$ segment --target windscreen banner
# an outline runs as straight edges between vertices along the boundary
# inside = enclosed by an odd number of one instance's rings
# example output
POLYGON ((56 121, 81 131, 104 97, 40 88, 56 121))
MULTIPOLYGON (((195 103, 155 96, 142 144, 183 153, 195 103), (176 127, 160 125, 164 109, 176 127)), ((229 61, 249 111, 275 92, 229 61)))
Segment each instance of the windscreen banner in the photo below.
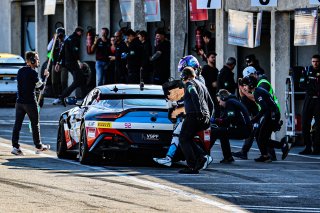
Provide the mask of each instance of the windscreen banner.
POLYGON ((294 46, 304 46, 315 45, 317 44, 318 24, 318 8, 305 8, 301 9, 297 9, 295 10, 294 35, 294 46))

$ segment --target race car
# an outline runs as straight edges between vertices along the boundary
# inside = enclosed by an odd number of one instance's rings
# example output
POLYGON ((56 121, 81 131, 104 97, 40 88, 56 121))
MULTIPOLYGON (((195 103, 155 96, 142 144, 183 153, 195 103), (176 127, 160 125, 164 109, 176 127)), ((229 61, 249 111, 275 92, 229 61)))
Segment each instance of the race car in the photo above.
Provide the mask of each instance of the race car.
POLYGON ((122 153, 139 151, 154 156, 160 156, 166 153, 172 137, 173 125, 168 118, 168 110, 162 87, 155 85, 141 85, 114 84, 96 87, 87 95, 81 104, 61 114, 59 124, 57 139, 57 156, 60 158, 67 158, 77 153, 80 163, 89 164, 96 162, 103 157, 108 159, 115 158, 122 153))
POLYGON ((0 104, 2 104, 15 103, 16 99, 17 89, 17 75, 18 71, 21 67, 25 65, 25 61, 24 60, 21 56, 7 53, 0 53, 0 104))

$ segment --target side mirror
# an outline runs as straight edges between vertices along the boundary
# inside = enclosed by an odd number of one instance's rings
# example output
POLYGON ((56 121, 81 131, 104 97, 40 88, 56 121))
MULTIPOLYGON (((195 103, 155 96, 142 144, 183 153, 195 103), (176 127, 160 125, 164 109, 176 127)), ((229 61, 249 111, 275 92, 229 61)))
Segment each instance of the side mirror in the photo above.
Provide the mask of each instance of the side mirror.
POLYGON ((76 97, 73 96, 65 98, 65 103, 68 105, 76 105, 78 100, 77 99, 76 97))

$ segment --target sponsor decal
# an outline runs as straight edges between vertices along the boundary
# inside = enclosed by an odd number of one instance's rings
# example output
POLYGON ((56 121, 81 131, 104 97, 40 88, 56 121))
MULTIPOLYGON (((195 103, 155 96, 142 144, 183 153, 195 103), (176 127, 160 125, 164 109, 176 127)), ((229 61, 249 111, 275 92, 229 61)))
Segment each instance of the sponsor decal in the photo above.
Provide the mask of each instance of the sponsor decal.
POLYGON ((98 126, 96 127, 101 128, 112 128, 112 122, 98 122, 98 126))
POLYGON ((96 128, 87 128, 88 132, 87 130, 87 137, 90 138, 95 138, 96 132, 96 128))
POLYGON ((154 141, 158 141, 160 138, 159 134, 155 134, 149 133, 151 134, 143 134, 142 137, 143 140, 146 140, 151 141, 149 140, 154 141))

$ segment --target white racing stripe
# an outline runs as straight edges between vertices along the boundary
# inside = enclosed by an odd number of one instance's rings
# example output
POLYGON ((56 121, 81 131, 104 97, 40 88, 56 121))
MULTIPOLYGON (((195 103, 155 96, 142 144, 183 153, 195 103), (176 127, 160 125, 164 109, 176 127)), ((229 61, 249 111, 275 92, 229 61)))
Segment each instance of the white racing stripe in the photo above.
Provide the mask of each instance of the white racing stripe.
MULTIPOLYGON (((40 156, 49 158, 53 159, 67 163, 76 165, 88 168, 92 170, 109 172, 112 175, 128 179, 128 180, 142 184, 143 186, 147 186, 152 187, 173 193, 182 196, 186 197, 190 199, 194 199, 203 203, 214 206, 221 209, 230 212, 234 212, 241 213, 248 212, 242 209, 241 208, 241 207, 233 205, 227 205, 221 202, 204 197, 176 188, 168 186, 158 183, 147 180, 142 180, 132 176, 114 171, 106 169, 105 167, 89 166, 83 165, 78 162, 70 161, 57 158, 57 157, 46 154, 37 154, 40 156)), ((35 152, 31 150, 27 149, 22 150, 26 153, 34 154, 35 152)), ((8 148, 11 148, 11 146, 7 144, 1 143, 0 142, 0 146, 8 148)), ((18 156, 19 158, 23 158, 25 156, 18 156)))
POLYGON ((134 129, 153 130, 173 130, 173 124, 153 123, 148 123, 128 122, 116 122, 96 121, 85 121, 86 128, 87 127, 99 128, 114 129, 134 129))
POLYGON ((318 213, 320 212, 320 208, 301 207, 285 207, 267 206, 259 206, 245 205, 240 206, 242 207, 249 210, 269 211, 287 212, 318 212, 318 213))

